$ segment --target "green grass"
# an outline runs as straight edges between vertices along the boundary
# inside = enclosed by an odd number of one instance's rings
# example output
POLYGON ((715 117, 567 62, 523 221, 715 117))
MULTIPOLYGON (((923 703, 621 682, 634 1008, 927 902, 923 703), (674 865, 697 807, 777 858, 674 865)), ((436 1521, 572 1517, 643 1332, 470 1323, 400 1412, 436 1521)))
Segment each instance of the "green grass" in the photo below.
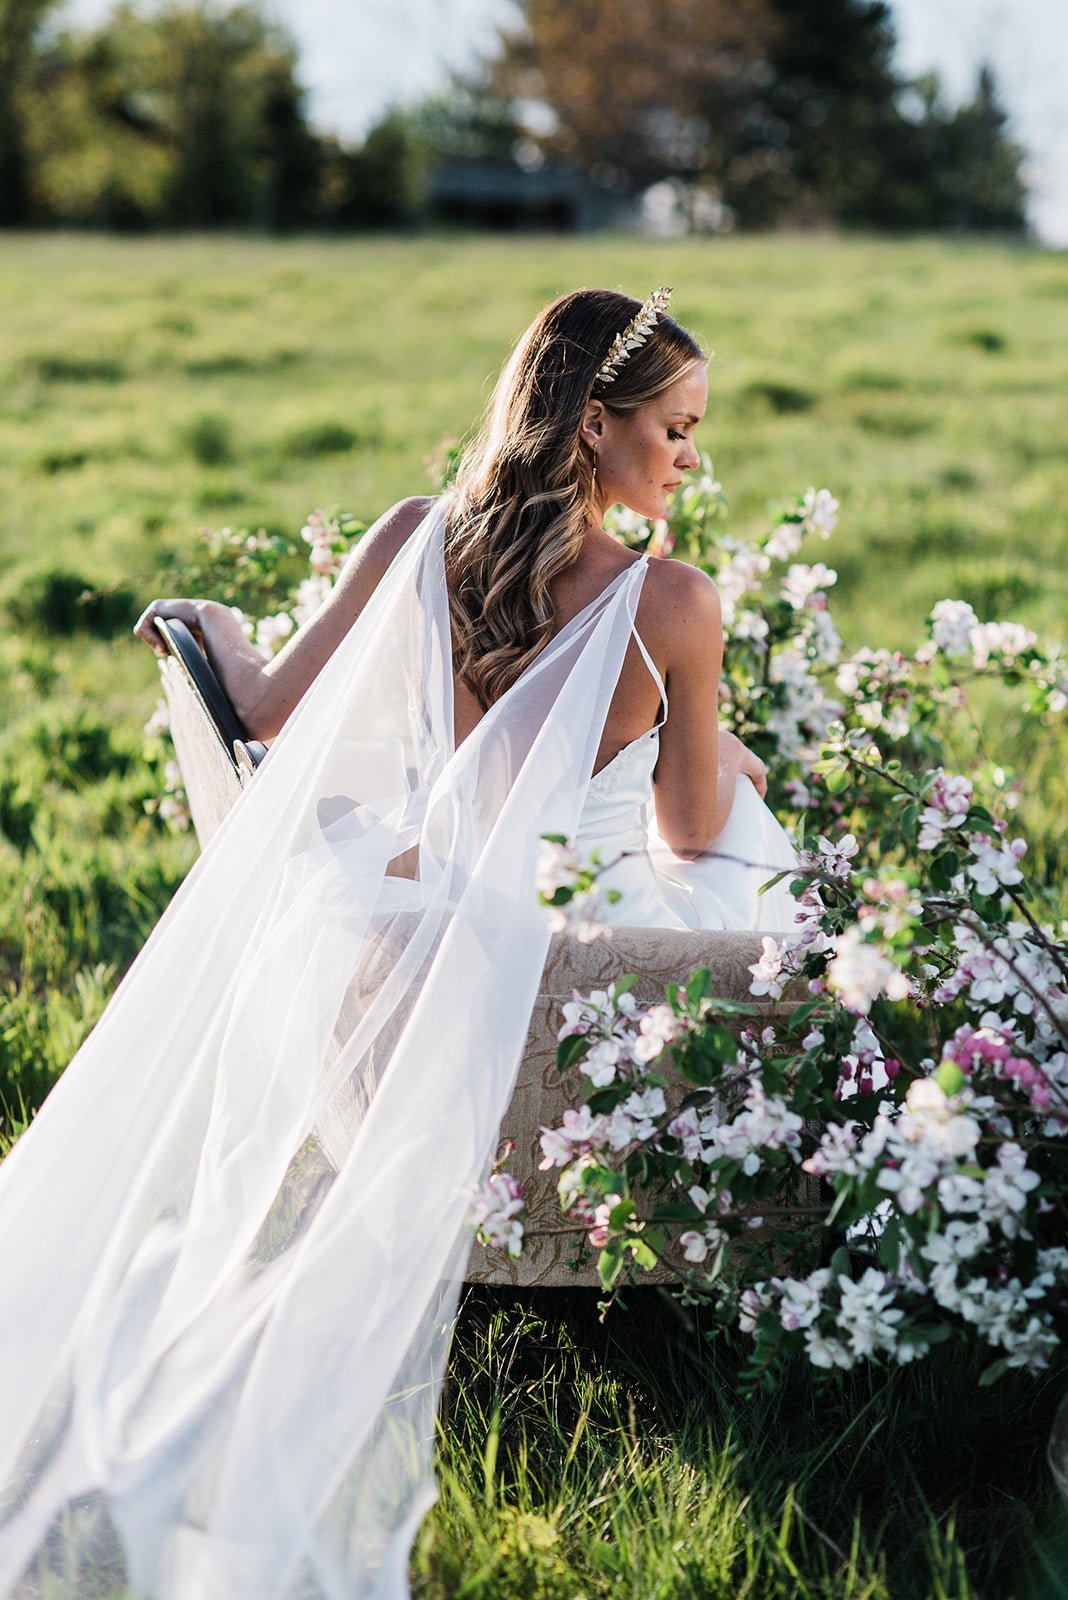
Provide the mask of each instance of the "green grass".
POLYGON ((973 592, 985 613, 1008 607, 1045 630, 1065 630, 1053 574, 1068 561, 1068 476, 1061 407, 1068 374, 1068 262, 1022 247, 796 238, 658 243, 630 240, 435 239, 338 241, 162 240, 127 242, 57 236, 7 239, 0 263, 1 486, 5 511, 0 556, 6 580, 44 554, 72 565, 92 552, 95 579, 154 573, 203 520, 294 528, 311 503, 338 502, 367 517, 426 484, 423 458, 444 433, 463 434, 479 412, 510 342, 547 297, 578 283, 615 283, 639 293, 662 279, 675 284, 674 310, 714 351, 711 410, 701 433, 730 494, 738 532, 758 524, 769 496, 817 480, 843 499, 843 522, 831 548, 841 576, 840 607, 852 644, 915 642, 926 608, 944 593, 973 592))
POLYGON ((1044 1475, 1042 1449, 1063 1383, 1017 1380, 976 1392, 977 1368, 944 1348, 916 1370, 860 1373, 825 1387, 799 1368, 780 1391, 739 1402, 736 1355, 683 1330, 651 1290, 637 1292, 627 1312, 598 1324, 593 1292, 544 1291, 510 1298, 472 1289, 462 1313, 441 1420, 440 1499, 417 1541, 415 1567, 419 1600, 616 1600, 980 1600, 1051 1600, 1068 1596, 1068 1520, 1044 1475))
MULTIPOLYGON (((201 523, 295 531, 311 507, 338 505, 366 518, 428 485, 424 457, 478 416, 511 342, 546 299, 576 284, 614 284, 640 295, 671 282, 676 312, 714 352, 711 408, 700 437, 729 493, 735 533, 762 527, 768 498, 811 484, 830 486, 843 502, 840 529, 817 553, 841 574, 834 612, 849 645, 915 645, 929 606, 944 594, 970 598, 982 617, 1011 616, 1064 641, 1063 573, 1068 567, 1068 474, 1062 414, 1068 370, 1068 260, 1022 247, 781 237, 662 243, 625 239, 118 240, 8 235, 0 253, 0 1014, 0 1151, 66 1063, 194 856, 191 841, 170 837, 144 809, 160 778, 139 756, 140 728, 156 697, 152 657, 127 634, 138 610, 183 563, 201 523)), ((707 1350, 649 1312, 600 1329, 586 1300, 564 1295, 535 1304, 470 1298, 457 1343, 440 1447, 442 1498, 420 1536, 415 1565, 425 1600, 820 1596, 843 1600, 1052 1600, 1067 1593, 1068 1537, 1041 1460, 1057 1385, 1017 1381, 975 1394, 975 1373, 944 1355, 918 1372, 868 1375, 824 1391, 800 1371, 781 1395, 739 1403, 731 1355, 707 1350)), ((963 713, 957 735, 962 762, 982 753, 1021 772, 1035 875, 1064 880, 1063 751, 1022 734, 1011 703, 993 695, 963 713)))

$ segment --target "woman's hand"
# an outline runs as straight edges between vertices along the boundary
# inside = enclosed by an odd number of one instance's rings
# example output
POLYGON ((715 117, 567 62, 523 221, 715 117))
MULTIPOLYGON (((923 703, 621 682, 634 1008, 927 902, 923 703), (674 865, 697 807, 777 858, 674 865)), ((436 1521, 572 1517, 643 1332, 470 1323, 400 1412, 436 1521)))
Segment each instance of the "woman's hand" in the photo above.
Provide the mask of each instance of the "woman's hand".
POLYGON ((161 598, 153 601, 146 607, 134 627, 133 634, 144 641, 160 656, 166 655, 166 647, 155 624, 156 617, 166 620, 179 620, 188 626, 203 649, 204 647, 204 619, 207 609, 215 606, 216 602, 181 598, 161 598))
POLYGON ((768 785, 766 764, 730 731, 721 729, 719 733, 721 748, 729 747, 738 764, 737 771, 750 779, 759 797, 763 799, 766 796, 768 785))

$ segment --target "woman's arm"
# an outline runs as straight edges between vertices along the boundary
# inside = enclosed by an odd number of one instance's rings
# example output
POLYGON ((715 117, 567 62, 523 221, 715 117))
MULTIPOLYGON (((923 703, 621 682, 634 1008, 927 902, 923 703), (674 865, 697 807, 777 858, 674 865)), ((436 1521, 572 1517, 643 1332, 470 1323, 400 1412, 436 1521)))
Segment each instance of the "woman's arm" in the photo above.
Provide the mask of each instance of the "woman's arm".
POLYGON ((665 842, 679 857, 694 858, 709 847, 727 823, 739 774, 750 777, 761 796, 767 791, 765 765, 730 732, 719 729, 717 711, 723 652, 722 616, 718 592, 710 577, 682 562, 663 562, 654 568, 658 585, 657 632, 663 641, 670 715, 662 731, 654 787, 658 829, 665 842))
POLYGON ((133 630, 160 654, 163 648, 153 621, 155 617, 181 619, 198 635, 210 663, 251 738, 265 740, 273 738, 362 611, 398 551, 425 516, 432 501, 421 496, 397 503, 367 531, 350 557, 328 598, 307 624, 296 633, 276 656, 267 661, 245 636, 237 618, 228 607, 218 602, 172 598, 154 600, 146 609, 133 630))

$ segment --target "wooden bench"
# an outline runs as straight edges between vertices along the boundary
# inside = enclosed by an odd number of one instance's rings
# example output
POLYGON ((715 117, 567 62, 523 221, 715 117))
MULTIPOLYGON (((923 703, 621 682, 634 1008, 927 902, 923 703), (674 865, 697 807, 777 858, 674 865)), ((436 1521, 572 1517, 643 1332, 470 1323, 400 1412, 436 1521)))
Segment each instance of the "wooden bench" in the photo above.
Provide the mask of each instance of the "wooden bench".
MULTIPOLYGON (((607 939, 584 945, 567 934, 552 938, 512 1101, 502 1124, 501 1139, 515 1144, 506 1166, 522 1184, 528 1211, 525 1250, 516 1262, 475 1244, 467 1267, 467 1281, 519 1287, 596 1286, 597 1280, 592 1254, 576 1268, 575 1234, 568 1234, 556 1193, 556 1173, 539 1171, 541 1128, 560 1125, 564 1111, 577 1102, 577 1074, 562 1078, 556 1067, 557 1032, 563 1002, 580 993, 607 986, 624 972, 640 974, 634 995, 643 1002, 660 999, 668 982, 682 983, 699 967, 708 966, 714 974, 714 993, 722 999, 751 1002, 749 968, 761 955, 761 934, 618 928, 607 939)), ((203 848, 253 775, 266 747, 248 738, 191 632, 178 622, 156 622, 169 652, 162 664, 163 685, 170 712, 171 731, 197 837, 203 848)), ((787 994, 781 1002, 757 1002, 758 1028, 788 1013, 800 997, 787 994)), ((680 1100, 693 1086, 678 1078, 671 1089, 680 1100)))

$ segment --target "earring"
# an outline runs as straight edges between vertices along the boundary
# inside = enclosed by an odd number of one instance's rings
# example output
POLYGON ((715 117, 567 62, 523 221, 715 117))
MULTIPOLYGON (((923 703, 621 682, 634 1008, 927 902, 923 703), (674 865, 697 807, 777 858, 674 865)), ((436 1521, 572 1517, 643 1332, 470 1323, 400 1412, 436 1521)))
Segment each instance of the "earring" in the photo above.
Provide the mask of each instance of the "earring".
POLYGON ((595 445, 591 447, 592 449, 593 457, 592 478, 594 482, 596 482, 597 476, 597 449, 595 445))

